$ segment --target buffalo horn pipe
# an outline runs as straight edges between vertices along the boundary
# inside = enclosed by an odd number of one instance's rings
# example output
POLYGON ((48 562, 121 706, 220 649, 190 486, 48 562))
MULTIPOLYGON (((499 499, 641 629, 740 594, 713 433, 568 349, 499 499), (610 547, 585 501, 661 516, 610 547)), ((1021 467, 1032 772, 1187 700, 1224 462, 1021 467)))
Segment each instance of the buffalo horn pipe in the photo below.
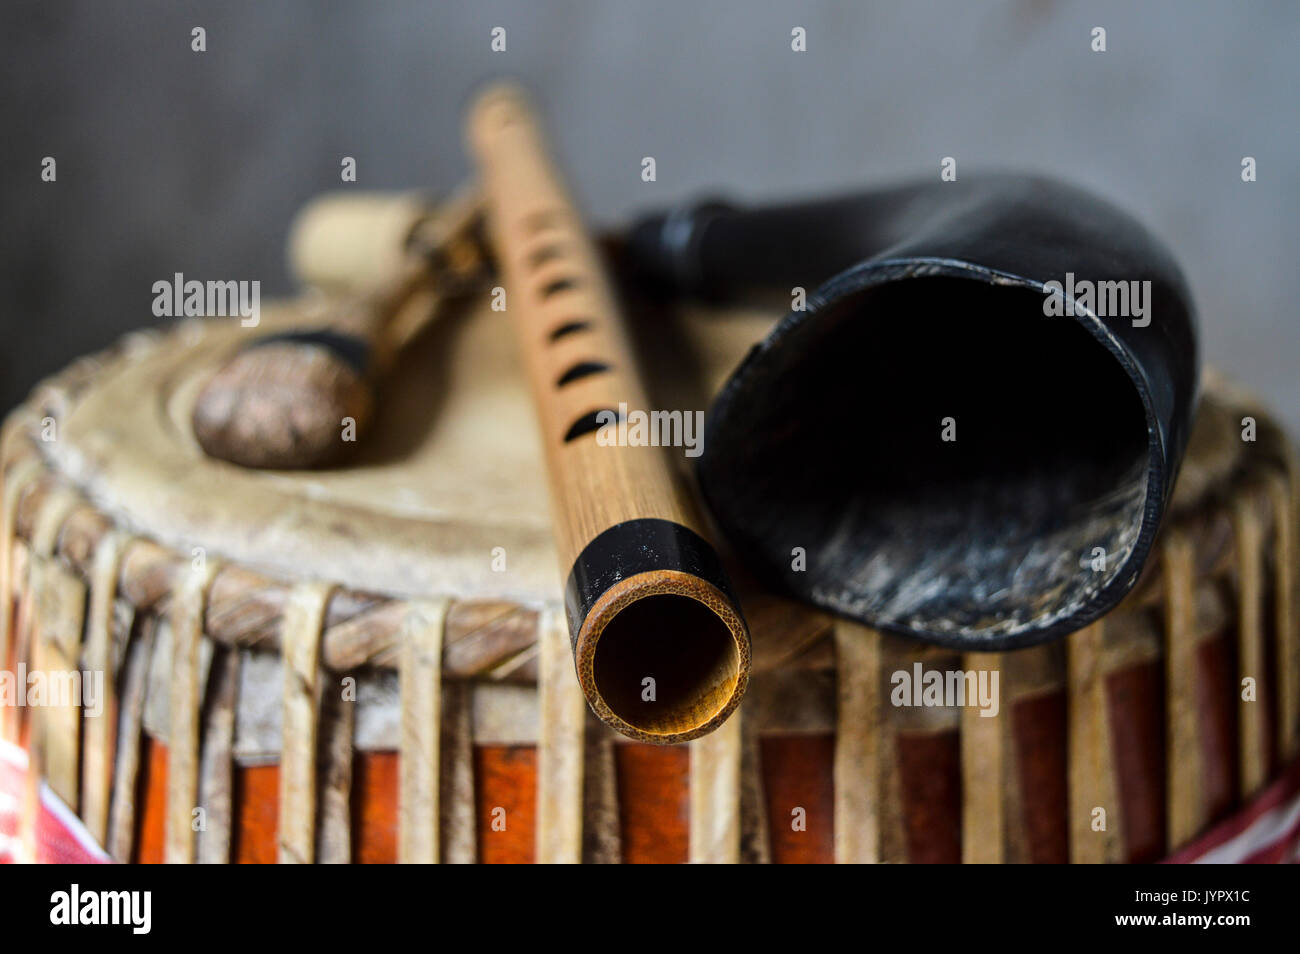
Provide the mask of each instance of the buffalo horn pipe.
POLYGON ((853 196, 746 210, 711 201, 648 218, 630 231, 626 245, 631 266, 666 295, 695 295, 722 301, 776 287, 793 307, 735 371, 711 406, 698 470, 702 491, 726 539, 760 576, 820 606, 877 627, 958 648, 995 650, 1035 644, 1080 628, 1114 607, 1138 579, 1169 501, 1196 407, 1199 366, 1194 311, 1186 283, 1168 250, 1124 211, 1077 188, 1039 177, 998 174, 883 188, 853 196), (800 547, 807 562, 790 559, 800 547))

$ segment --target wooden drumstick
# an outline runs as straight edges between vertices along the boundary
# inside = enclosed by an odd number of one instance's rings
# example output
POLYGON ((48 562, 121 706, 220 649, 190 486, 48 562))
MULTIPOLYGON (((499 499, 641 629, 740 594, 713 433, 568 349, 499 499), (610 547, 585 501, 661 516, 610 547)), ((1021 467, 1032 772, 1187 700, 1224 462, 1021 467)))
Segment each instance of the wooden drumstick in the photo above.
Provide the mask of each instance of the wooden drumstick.
POLYGON ((323 466, 338 460, 352 443, 342 439, 344 421, 349 418, 359 436, 374 412, 377 389, 404 344, 435 316, 442 299, 469 286, 483 265, 480 245, 473 233, 482 216, 478 191, 465 190, 438 210, 407 223, 400 238, 366 248, 368 236, 347 235, 345 242, 332 241, 330 233, 349 232, 383 214, 346 199, 330 198, 313 217, 311 206, 296 229, 293 244, 296 270, 310 278, 329 279, 331 243, 335 260, 361 249, 360 266, 373 270, 371 291, 343 295, 304 310, 304 325, 258 339, 236 353, 203 388, 192 412, 192 424, 198 444, 211 456, 249 467, 285 469, 323 466))
POLYGON ((750 663, 750 640, 741 612, 697 511, 669 460, 670 449, 650 446, 603 446, 597 439, 600 412, 649 408, 614 298, 597 253, 549 157, 541 131, 521 90, 499 85, 485 92, 470 109, 468 136, 479 167, 493 249, 504 278, 507 302, 539 413, 550 480, 555 531, 562 571, 567 573, 566 606, 578 678, 591 707, 601 719, 630 737, 659 744, 689 740, 715 729, 734 710, 746 688, 750 663))

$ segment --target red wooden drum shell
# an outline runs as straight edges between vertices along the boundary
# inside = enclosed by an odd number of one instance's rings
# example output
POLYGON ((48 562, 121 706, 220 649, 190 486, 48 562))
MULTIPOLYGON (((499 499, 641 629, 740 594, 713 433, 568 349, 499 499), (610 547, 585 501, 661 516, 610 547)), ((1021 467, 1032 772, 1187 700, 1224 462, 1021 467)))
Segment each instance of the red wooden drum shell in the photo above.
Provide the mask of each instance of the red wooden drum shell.
MULTIPOLYGON (((399 370, 390 420, 355 467, 298 475, 245 472, 204 459, 180 422, 202 378, 243 339, 232 325, 190 322, 171 334, 138 337, 51 380, 5 423, 0 580, 7 613, 4 668, 105 671, 110 695, 99 718, 69 706, 3 711, 4 734, 30 747, 35 768, 119 861, 587 861, 958 862, 1156 861, 1234 811, 1295 760, 1300 712, 1300 646, 1297 641, 1295 471, 1283 436, 1251 401, 1212 377, 1171 515, 1143 579, 1115 613, 1055 645, 986 655, 925 648, 788 603, 737 577, 754 642, 754 678, 740 713, 714 734, 684 746, 654 747, 617 738, 588 714, 573 682, 531 411, 504 334, 484 300, 426 334, 399 370), (898 682, 924 671, 997 673, 998 715, 983 717, 978 706, 893 704, 898 682), (1257 440, 1241 441, 1242 417, 1258 421, 1257 440)), ((677 352, 695 356, 693 377, 652 362, 650 379, 698 407, 773 316, 688 313, 675 324, 677 352)))

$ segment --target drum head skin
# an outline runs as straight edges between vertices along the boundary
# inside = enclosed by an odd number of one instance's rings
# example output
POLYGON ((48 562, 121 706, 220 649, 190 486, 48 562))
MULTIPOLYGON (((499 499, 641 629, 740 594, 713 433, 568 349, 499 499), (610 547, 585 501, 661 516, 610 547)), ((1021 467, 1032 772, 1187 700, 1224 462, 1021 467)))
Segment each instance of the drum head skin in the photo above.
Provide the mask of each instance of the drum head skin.
MULTIPOLYGON (((271 334, 295 321, 294 303, 267 308, 256 331, 222 319, 191 320, 171 333, 145 335, 114 353, 60 415, 60 440, 43 446, 54 464, 114 521, 187 555, 193 550, 283 579, 316 579, 405 599, 447 594, 463 600, 499 600, 534 606, 560 601, 562 583, 552 540, 546 479, 536 420, 505 315, 492 311, 486 297, 446 311, 406 350, 383 390, 372 427, 346 466, 318 471, 257 471, 208 458, 193 439, 189 418, 196 395, 211 375, 253 335, 271 334)), ((666 320, 651 349, 656 406, 703 413, 708 398, 776 317, 770 313, 732 312, 723 317, 701 312, 681 321, 666 320)), ((675 454, 683 471, 689 471, 689 457, 675 454)))

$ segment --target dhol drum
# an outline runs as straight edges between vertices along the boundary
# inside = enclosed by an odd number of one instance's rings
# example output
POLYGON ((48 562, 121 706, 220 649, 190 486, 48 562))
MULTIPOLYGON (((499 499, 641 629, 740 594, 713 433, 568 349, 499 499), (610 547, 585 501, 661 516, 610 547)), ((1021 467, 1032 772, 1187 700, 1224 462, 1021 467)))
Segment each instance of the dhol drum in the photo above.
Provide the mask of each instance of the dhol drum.
MULTIPOLYGON (((1014 652, 972 655, 918 645, 829 617, 766 593, 735 574, 754 644, 752 685, 737 714, 716 732, 683 746, 647 746, 615 735, 588 712, 572 671, 534 416, 508 331, 486 297, 443 315, 402 356, 369 439, 346 467, 312 472, 257 472, 210 460, 197 447, 188 424, 196 391, 247 334, 234 321, 192 320, 167 333, 142 333, 50 380, 8 419, 3 438, 2 659, 29 691, 3 709, 5 737, 30 751, 29 796, 19 800, 18 855, 44 857, 35 816, 52 800, 78 814, 87 836, 121 862, 575 862, 1146 861, 1203 849, 1221 821, 1261 798, 1265 809, 1294 794, 1300 706, 1295 472, 1282 433, 1254 403, 1211 379, 1163 537, 1142 581, 1117 611, 1063 641, 1014 652), (102 693, 32 699, 31 687, 76 672, 102 693)), ((776 315, 698 310, 678 314, 644 343, 647 377, 659 407, 698 408, 776 315)), ((289 302, 262 319, 272 329, 301 305, 289 302)), ((1289 853, 1295 835, 1263 852, 1289 853)))

